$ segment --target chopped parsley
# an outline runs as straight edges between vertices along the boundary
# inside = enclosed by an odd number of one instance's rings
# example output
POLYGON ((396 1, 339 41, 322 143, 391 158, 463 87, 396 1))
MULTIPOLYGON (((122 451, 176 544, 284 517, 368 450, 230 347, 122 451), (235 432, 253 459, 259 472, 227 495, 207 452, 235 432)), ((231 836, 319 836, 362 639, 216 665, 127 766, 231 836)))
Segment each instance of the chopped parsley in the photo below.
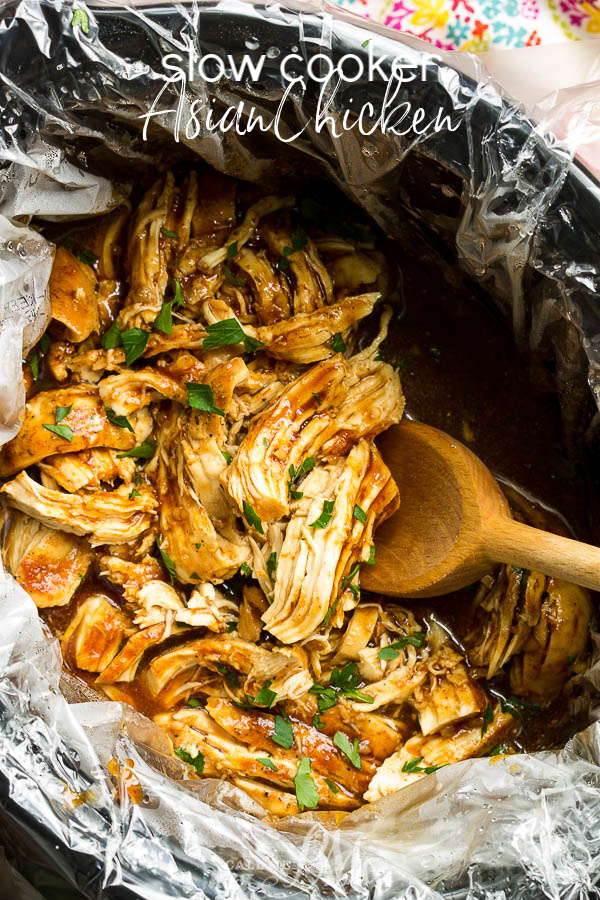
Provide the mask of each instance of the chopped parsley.
POLYGON ((322 400, 321 396, 317 393, 314 393, 313 391, 312 395, 317 405, 321 405, 322 404, 322 400))
POLYGON ((88 251, 80 251, 75 254, 77 259, 88 266, 92 266, 98 261, 99 257, 92 252, 88 251))
POLYGON ((402 772, 411 773, 415 773, 430 774, 442 768, 447 764, 439 765, 441 766, 432 765, 420 766, 420 764, 423 760, 423 757, 416 757, 418 758, 413 758, 404 763, 402 768, 402 772))
POLYGON ((355 505, 353 511, 353 517, 357 519, 361 524, 366 524, 367 520, 367 515, 364 511, 359 505, 355 505))
POLYGON ((188 699, 187 703, 189 707, 196 708, 200 708, 202 707, 202 703, 198 700, 197 699, 192 697, 188 699))
POLYGON ((356 563, 348 575, 342 580, 341 587, 342 593, 349 585, 352 590, 354 587, 353 594, 354 590, 358 591, 357 587, 351 583, 358 572, 360 567, 360 563, 356 563))
POLYGON ((567 657, 566 662, 567 665, 570 665, 575 662, 575 661, 577 657, 577 653, 572 653, 567 657))
POLYGON ((368 560, 364 561, 369 565, 374 565, 376 560, 375 559, 375 545, 371 543, 370 550, 370 554, 368 560))
POLYGON ((207 350, 219 347, 233 345, 243 342, 246 353, 252 353, 264 346, 264 343, 246 334, 237 318, 236 317, 209 324, 206 329, 207 335, 204 339, 202 346, 203 350, 207 350))
POLYGON ((257 706, 265 706, 270 709, 277 699, 277 692, 269 690, 271 684, 270 680, 265 682, 255 697, 250 697, 246 694, 249 703, 253 703, 257 706))
POLYGON ((483 722, 481 730, 481 736, 483 737, 486 733, 490 724, 493 722, 494 716, 492 707, 488 702, 485 709, 483 717, 483 722))
POLYGON ((238 622, 236 621, 232 621, 228 626, 226 630, 226 633, 231 633, 236 630, 238 626, 238 622))
POLYGON ((259 534, 264 535, 264 531, 261 520, 252 506, 245 500, 243 502, 243 514, 247 523, 250 527, 254 527, 259 534))
POLYGON ((292 747, 294 740, 293 730, 290 722, 281 716, 279 715, 275 715, 274 724, 274 730, 270 738, 277 744, 286 749, 290 749, 292 747))
POLYGON ((136 497, 140 497, 141 495, 139 491, 134 487, 132 487, 129 496, 130 501, 136 497))
POLYGON ((134 429, 126 416, 122 415, 117 415, 113 409, 107 407, 105 410, 106 416, 110 423, 118 427, 125 428, 133 433, 134 429))
POLYGON ((267 768, 273 771, 277 772, 277 768, 270 758, 257 758, 256 761, 267 768))
POLYGON ((170 335, 172 332, 173 326, 172 309, 174 301, 163 302, 160 313, 154 320, 153 327, 157 330, 165 334, 170 335))
POLYGON ((378 654, 378 659, 385 661, 395 659, 404 648, 408 645, 419 647, 423 645, 425 638, 425 632, 416 632, 403 637, 399 640, 390 644, 385 647, 381 648, 378 654))
POLYGON ((125 458, 148 459, 153 456, 157 446, 156 442, 148 438, 143 441, 143 443, 138 446, 117 454, 117 458, 125 458))
POLYGON ((226 451, 221 451, 223 457, 227 464, 231 464, 233 457, 231 454, 226 451))
POLYGON ((332 672, 329 687, 314 683, 308 692, 317 696, 317 703, 320 714, 336 705, 339 694, 355 700, 369 703, 373 703, 373 698, 357 689, 357 685, 359 681, 359 676, 355 662, 348 662, 341 670, 335 667, 332 672))
POLYGON ((335 503, 335 501, 323 500, 323 510, 320 516, 312 523, 310 523, 309 527, 314 528, 325 528, 329 523, 332 517, 335 503))
POLYGON ((501 743, 492 749, 488 755, 490 757, 498 756, 507 754, 508 748, 505 743, 501 743))
POLYGON ((334 736, 333 741, 335 745, 340 751, 346 755, 354 767, 360 770, 362 767, 361 759, 359 753, 359 743, 357 738, 353 738, 355 743, 351 744, 349 739, 345 733, 337 731, 334 736))
POLYGON ((274 550, 270 555, 267 561, 267 570, 270 578, 274 581, 274 576, 277 564, 277 554, 274 550))
POLYGON ((189 407, 222 416, 225 416, 225 412, 214 405, 214 393, 212 389, 209 385, 191 382, 186 383, 189 407))
POLYGON ((302 492, 295 490, 293 486, 308 474, 315 467, 315 459, 312 457, 307 457, 300 465, 297 470, 293 464, 291 464, 288 471, 289 478, 287 486, 289 495, 292 500, 299 500, 304 496, 302 492))
POLYGON ((113 349, 122 346, 122 340, 121 333, 115 320, 107 331, 101 336, 101 346, 107 350, 113 349))
POLYGON ((321 720, 318 712, 316 712, 313 717, 312 722, 313 727, 317 728, 318 729, 322 728, 325 723, 321 720))
POLYGON ((327 785, 332 792, 332 793, 336 794, 339 792, 339 788, 337 786, 333 781, 326 777, 325 781, 327 785))
POLYGON ((288 269, 290 264, 289 257, 293 254, 303 249, 309 240, 304 230, 301 226, 298 226, 292 236, 292 247, 284 246, 282 254, 275 266, 280 270, 283 271, 288 269))
POLYGON ((126 358, 126 365, 131 366, 136 360, 142 356, 146 348, 150 334, 149 332, 138 328, 132 328, 121 333, 121 338, 126 358))
POLYGON ((69 442, 73 441, 74 433, 70 427, 71 426, 59 424, 68 416, 72 409, 72 404, 67 407, 57 407, 55 413, 55 424, 44 424, 43 427, 47 430, 61 438, 69 442))
POLYGON ((366 48, 369 44, 371 40, 371 38, 369 38, 364 41, 361 43, 362 48, 366 48))
POLYGON ((178 240, 179 239, 179 235, 168 229, 163 227, 161 230, 162 233, 165 237, 178 240))
POLYGON ((202 774, 204 767, 204 756, 200 751, 193 757, 185 750, 182 748, 176 748, 174 752, 176 756, 177 756, 185 762, 193 766, 198 774, 202 774))
POLYGON ((241 564, 240 568, 240 572, 244 575, 245 575, 252 578, 253 574, 252 570, 248 564, 244 562, 244 563, 241 564))
POLYGON ((307 808, 316 808, 320 799, 314 780, 311 775, 311 760, 307 757, 302 757, 299 764, 294 780, 297 801, 300 812, 307 808))
POLYGON ((341 333, 336 333, 333 338, 331 344, 331 349, 336 353, 345 353, 347 348, 342 336, 341 333))
POLYGON ((178 279, 173 279, 174 294, 173 301, 174 306, 180 306, 184 307, 186 304, 183 298, 182 294, 181 285, 178 279))
POLYGON ((161 548, 162 536, 163 535, 159 534, 156 541, 157 545, 163 564, 169 575, 171 584, 175 584, 175 577, 176 573, 175 564, 168 554, 161 548))
POLYGON ((223 270, 225 277, 233 286, 240 287, 244 285, 244 279, 234 275, 231 270, 230 266, 224 263, 223 270))
POLYGON ((134 477, 134 482, 137 488, 138 487, 142 484, 142 478, 140 474, 136 473, 134 477))

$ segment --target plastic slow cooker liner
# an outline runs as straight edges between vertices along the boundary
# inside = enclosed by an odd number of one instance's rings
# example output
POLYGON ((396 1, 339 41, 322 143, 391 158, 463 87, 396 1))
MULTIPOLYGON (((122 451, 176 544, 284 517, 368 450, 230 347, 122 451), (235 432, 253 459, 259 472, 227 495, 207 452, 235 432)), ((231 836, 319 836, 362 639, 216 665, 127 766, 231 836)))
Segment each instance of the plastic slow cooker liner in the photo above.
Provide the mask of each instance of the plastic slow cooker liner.
MULTIPOLYGON (((404 83, 398 98, 435 114, 440 107, 451 116, 451 128, 415 135, 316 132, 313 118, 319 85, 306 80, 292 88, 282 119, 291 134, 306 126, 296 141, 282 144, 272 132, 241 136, 200 131, 196 138, 173 141, 174 112, 155 118, 144 143, 141 119, 166 81, 160 58, 169 53, 266 54, 261 80, 187 82, 182 116, 196 98, 222 109, 243 100, 271 119, 287 86, 278 70, 281 55, 296 52, 306 61, 319 52, 336 61, 346 53, 386 55, 420 66, 433 48, 406 35, 394 34, 319 4, 264 5, 236 2, 77 6, 87 18, 65 3, 26 0, 3 7, 0 24, 0 437, 3 442, 16 433, 24 401, 20 360, 40 336, 48 317, 45 291, 54 248, 29 225, 31 218, 66 221, 110 208, 128 191, 141 164, 200 157, 228 174, 293 188, 298 174, 330 177, 393 238, 424 224, 455 244, 461 264, 489 290, 513 323, 516 340, 534 347, 551 340, 556 355, 558 387, 587 382, 600 400, 599 254, 600 202, 595 183, 572 159, 578 134, 587 129, 596 86, 569 92, 567 107, 547 102, 536 126, 497 90, 476 57, 446 52, 426 63, 426 78, 404 83), (438 203, 451 192, 442 182, 412 193, 406 169, 419 154, 464 183, 458 217, 439 215, 438 203), (544 124, 560 122, 560 142, 544 124)), ((116 702, 93 702, 61 675, 60 645, 45 634, 32 601, 9 575, 0 575, 0 835, 15 837, 41 870, 45 865, 89 897, 236 897, 477 898, 593 897, 600 874, 600 728, 592 724, 559 751, 469 761, 448 767, 346 817, 338 826, 328 814, 309 813, 269 826, 253 815, 261 810, 240 790, 217 780, 187 781, 184 766, 170 755, 166 736, 143 716, 116 702), (143 802, 132 802, 123 780, 108 775, 112 758, 140 781, 143 802)), ((343 84, 328 109, 335 119, 351 104, 382 106, 385 80, 343 84)), ((162 108, 176 107, 177 84, 164 90, 162 108)), ((596 661, 584 679, 600 690, 600 666, 596 661)))

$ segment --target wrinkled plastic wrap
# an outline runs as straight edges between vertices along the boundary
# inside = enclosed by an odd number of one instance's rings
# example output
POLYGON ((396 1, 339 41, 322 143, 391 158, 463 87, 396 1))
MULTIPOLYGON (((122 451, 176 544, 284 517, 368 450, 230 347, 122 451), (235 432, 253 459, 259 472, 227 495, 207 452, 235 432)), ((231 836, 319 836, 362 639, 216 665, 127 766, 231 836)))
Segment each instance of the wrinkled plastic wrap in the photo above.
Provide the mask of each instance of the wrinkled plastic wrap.
MULTIPOLYGON (((73 6, 25 0, 4 7, 0 24, 0 350, 0 440, 15 434, 24 397, 19 375, 21 357, 37 339, 47 320, 45 289, 53 247, 29 226, 31 218, 71 219, 108 209, 125 195, 139 165, 200 157, 225 172, 253 180, 291 183, 309 175, 328 176, 369 213, 390 236, 405 237, 412 227, 433 230, 456 249, 463 266, 488 289, 512 323, 517 341, 534 349, 551 339, 556 354, 558 386, 588 381, 600 401, 599 255, 600 197, 594 180, 572 161, 577 136, 589 127, 590 85, 579 95, 570 91, 567 119, 553 104, 542 106, 535 125, 499 93, 476 58, 449 53, 426 63, 426 79, 404 84, 400 97, 435 113, 440 107, 450 116, 452 128, 419 136, 317 132, 313 121, 318 90, 309 83, 293 87, 281 117, 290 134, 306 126, 300 138, 284 144, 268 131, 246 137, 208 132, 174 142, 175 111, 155 118, 144 143, 140 120, 166 82, 160 59, 167 52, 226 50, 236 58, 260 47, 268 59, 259 82, 188 82, 181 100, 184 115, 195 98, 222 108, 243 99, 272 116, 284 91, 276 61, 283 52, 322 53, 336 60, 349 51, 367 59, 370 52, 420 64, 429 47, 407 36, 391 33, 320 5, 253 4, 230 1, 196 4, 87 7, 89 28, 73 27, 73 6), (418 190, 412 163, 432 159, 453 185, 462 183, 462 202, 452 215, 438 214, 450 192, 442 176, 418 190), (546 127, 561 120, 560 141, 546 127)), ((46 886, 59 877, 88 897, 284 898, 299 897, 405 898, 470 897, 491 900, 597 896, 594 886, 600 879, 600 728, 593 724, 557 752, 474 760, 450 766, 332 825, 330 818, 310 813, 269 825, 256 816, 259 808, 237 789, 216 780, 186 781, 185 767, 168 753, 166 737, 142 716, 116 703, 90 701, 62 677, 59 644, 45 633, 32 601, 9 576, 0 576, 0 837, 21 845, 46 886), (133 802, 111 760, 141 786, 141 802, 133 802)), ((330 107, 334 120, 353 98, 381 107, 386 82, 362 80, 343 86, 330 107)), ((164 91, 162 108, 177 107, 178 84, 164 91)), ((586 679, 600 689, 600 673, 594 664, 586 679)))

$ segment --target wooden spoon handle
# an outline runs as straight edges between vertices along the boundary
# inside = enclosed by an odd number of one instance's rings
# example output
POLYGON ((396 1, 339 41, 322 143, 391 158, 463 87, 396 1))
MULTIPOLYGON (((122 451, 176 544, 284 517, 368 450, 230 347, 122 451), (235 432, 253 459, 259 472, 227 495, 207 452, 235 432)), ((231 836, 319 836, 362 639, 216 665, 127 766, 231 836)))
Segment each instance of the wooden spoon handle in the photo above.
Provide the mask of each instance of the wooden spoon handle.
POLYGON ((600 591, 600 548, 537 529, 509 519, 498 518, 486 523, 485 542, 485 549, 490 559, 496 562, 510 563, 589 588, 600 591))

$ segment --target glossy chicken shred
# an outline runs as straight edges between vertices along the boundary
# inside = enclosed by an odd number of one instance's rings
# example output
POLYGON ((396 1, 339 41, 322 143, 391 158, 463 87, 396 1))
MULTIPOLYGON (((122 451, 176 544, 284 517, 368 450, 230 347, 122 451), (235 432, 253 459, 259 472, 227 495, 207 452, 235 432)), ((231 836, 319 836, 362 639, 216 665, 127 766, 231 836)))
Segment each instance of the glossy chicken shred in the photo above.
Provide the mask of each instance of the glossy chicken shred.
POLYGON ((58 246, 49 287, 52 322, 25 365, 28 399, 21 432, 0 450, 4 526, 2 554, 5 567, 31 596, 61 641, 65 665, 110 698, 129 700, 165 730, 189 777, 226 778, 275 816, 311 809, 353 810, 462 759, 518 750, 522 722, 567 694, 586 663, 591 602, 586 590, 505 565, 463 594, 460 621, 453 631, 428 612, 360 593, 361 569, 377 562, 377 526, 402 506, 398 489, 374 442, 378 434, 400 420, 405 406, 399 376, 381 353, 391 320, 390 267, 363 225, 346 221, 336 232, 330 212, 307 215, 301 197, 266 195, 216 173, 191 169, 183 178, 170 171, 150 186, 135 208, 123 207, 88 228, 85 247, 58 246))

